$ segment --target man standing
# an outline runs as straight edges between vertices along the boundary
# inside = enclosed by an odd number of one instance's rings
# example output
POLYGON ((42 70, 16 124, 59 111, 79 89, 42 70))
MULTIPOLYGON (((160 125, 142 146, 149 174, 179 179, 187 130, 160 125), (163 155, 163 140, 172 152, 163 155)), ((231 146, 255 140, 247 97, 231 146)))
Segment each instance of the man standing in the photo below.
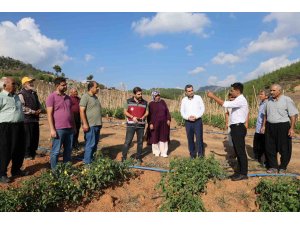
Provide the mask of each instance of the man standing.
POLYGON ((76 129, 76 133, 74 134, 72 147, 78 149, 79 149, 79 144, 78 140, 79 132, 81 124, 80 115, 80 106, 79 108, 80 98, 78 97, 78 93, 76 88, 71 88, 70 92, 70 96, 72 105, 71 109, 73 114, 73 116, 75 123, 76 129))
POLYGON ((201 118, 205 110, 205 107, 202 98, 198 95, 194 95, 193 89, 192 85, 189 84, 185 86, 185 91, 186 97, 183 98, 181 102, 181 115, 185 121, 185 125, 188 142, 188 146, 191 158, 204 157, 203 131, 203 124, 201 118), (196 143, 195 145, 194 136, 196 136, 196 143))
POLYGON ((96 153, 98 143, 100 138, 100 131, 102 127, 101 105, 96 95, 99 91, 99 85, 96 81, 92 81, 88 83, 88 93, 84 94, 80 101, 80 115, 82 122, 82 127, 84 132, 85 144, 85 151, 83 160, 84 164, 90 164, 93 159, 95 151, 96 153))
POLYGON ((24 158, 25 151, 24 128, 24 117, 22 109, 22 104, 17 94, 15 94, 16 90, 16 84, 15 80, 11 77, 7 77, 4 81, 3 90, 0 94, 0 160, 0 183, 8 183, 11 181, 7 176, 7 168, 9 164, 10 160, 12 160, 12 164, 11 171, 12 176, 25 176, 29 174, 21 169, 24 158))
POLYGON ((55 86, 56 90, 49 95, 46 101, 47 111, 47 115, 50 129, 50 133, 52 140, 52 148, 50 158, 51 169, 54 170, 57 164, 59 155, 60 149, 62 145, 64 146, 63 159, 64 163, 71 161, 72 146, 74 130, 75 126, 71 109, 71 100, 69 96, 65 94, 67 87, 66 79, 62 77, 57 77, 54 81, 55 86))
POLYGON ((137 152, 136 159, 141 163, 143 162, 142 159, 143 138, 145 125, 145 118, 147 117, 148 113, 148 103, 142 97, 142 89, 139 87, 135 87, 133 90, 133 97, 128 99, 127 100, 124 107, 124 113, 127 119, 127 125, 125 143, 122 152, 122 161, 126 160, 128 151, 133 138, 135 133, 137 134, 137 152))
POLYGON ((265 139, 266 153, 268 165, 267 173, 286 173, 286 170, 291 158, 292 152, 292 138, 295 134, 294 130, 297 116, 299 113, 295 105, 295 104, 291 98, 282 94, 282 87, 278 84, 272 84, 270 91, 271 97, 266 104, 264 120, 264 124, 261 130, 263 134, 265 131, 265 139), (280 164, 278 167, 277 155, 277 151, 281 156, 280 160, 280 164))
POLYGON ((235 99, 231 101, 224 101, 209 91, 207 92, 207 96, 213 99, 220 105, 226 108, 232 108, 232 111, 230 121, 231 135, 234 148, 238 160, 239 170, 238 172, 231 176, 232 181, 236 181, 241 180, 248 179, 247 175, 248 171, 248 163, 247 156, 245 148, 245 138, 247 131, 245 124, 247 120, 249 111, 248 107, 248 103, 246 99, 243 95, 243 84, 239 83, 233 83, 231 87, 230 93, 235 99))
POLYGON ((24 114, 25 139, 25 159, 34 159, 36 155, 36 151, 38 147, 40 131, 39 130, 39 115, 41 112, 41 105, 38 98, 36 91, 34 89, 34 83, 33 85, 34 79, 27 77, 23 77, 21 81, 23 87, 21 91, 20 91, 18 95, 21 101, 24 114))
MULTIPOLYGON (((265 134, 260 132, 263 125, 264 115, 266 104, 268 100, 268 95, 267 95, 265 90, 261 90, 259 93, 260 104, 259 105, 258 115, 257 119, 255 132, 253 142, 253 151, 255 159, 259 162, 262 163, 261 158, 264 154, 265 156, 265 134)), ((265 159, 266 164, 267 164, 267 160, 265 159)))

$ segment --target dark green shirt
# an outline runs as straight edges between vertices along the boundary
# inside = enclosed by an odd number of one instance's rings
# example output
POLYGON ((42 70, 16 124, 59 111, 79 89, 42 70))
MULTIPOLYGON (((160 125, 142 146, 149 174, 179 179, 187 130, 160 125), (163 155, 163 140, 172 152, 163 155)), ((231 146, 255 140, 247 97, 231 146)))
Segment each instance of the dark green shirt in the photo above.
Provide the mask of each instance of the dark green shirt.
POLYGON ((87 93, 81 97, 80 103, 80 107, 85 107, 86 111, 86 115, 89 126, 97 126, 102 125, 102 119, 101 112, 102 108, 99 99, 98 100, 97 96, 92 96, 87 93))

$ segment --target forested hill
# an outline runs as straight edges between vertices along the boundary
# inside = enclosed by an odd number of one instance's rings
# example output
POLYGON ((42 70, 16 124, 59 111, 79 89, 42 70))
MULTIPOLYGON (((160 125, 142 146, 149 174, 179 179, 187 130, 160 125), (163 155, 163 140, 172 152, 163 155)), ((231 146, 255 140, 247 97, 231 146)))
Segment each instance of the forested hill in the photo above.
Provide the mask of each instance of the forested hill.
POLYGON ((300 83, 300 61, 285 67, 284 67, 267 74, 265 74, 256 79, 244 83, 244 94, 249 98, 253 97, 254 93, 254 89, 257 94, 259 90, 264 89, 269 89, 271 85, 272 84, 277 83, 281 85, 285 91, 293 91, 295 86, 299 85, 300 83))
POLYGON ((50 72, 37 69, 30 64, 26 64, 21 61, 8 57, 0 56, 0 77, 9 76, 15 77, 18 80, 24 76, 29 75, 33 76, 35 78, 40 80, 51 81, 53 80, 54 74, 50 72))

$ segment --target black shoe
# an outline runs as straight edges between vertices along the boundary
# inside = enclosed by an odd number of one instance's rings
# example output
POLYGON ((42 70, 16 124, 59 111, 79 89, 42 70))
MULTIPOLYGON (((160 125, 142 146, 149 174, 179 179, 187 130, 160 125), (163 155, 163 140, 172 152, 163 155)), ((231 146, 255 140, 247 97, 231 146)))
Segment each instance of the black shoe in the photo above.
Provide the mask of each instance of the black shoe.
POLYGON ((227 177, 231 179, 233 178, 235 178, 241 175, 239 173, 235 173, 229 176, 227 177))
POLYGON ((10 178, 9 178, 6 176, 1 176, 0 179, 0 183, 5 183, 6 184, 11 182, 10 178))
POLYGON ((27 171, 19 170, 19 171, 12 173, 12 177, 20 177, 29 175, 29 172, 27 171))
POLYGON ((231 178, 232 181, 237 181, 244 180, 248 179, 248 176, 246 175, 238 174, 240 175, 231 178))

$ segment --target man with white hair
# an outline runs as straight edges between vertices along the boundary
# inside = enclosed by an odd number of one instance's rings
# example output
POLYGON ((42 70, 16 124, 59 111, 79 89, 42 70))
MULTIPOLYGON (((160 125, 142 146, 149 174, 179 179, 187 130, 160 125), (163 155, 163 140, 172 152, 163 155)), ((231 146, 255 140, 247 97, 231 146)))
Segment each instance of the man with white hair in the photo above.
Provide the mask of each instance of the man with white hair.
POLYGON ((261 133, 265 133, 265 139, 266 155, 268 163, 268 173, 286 173, 286 170, 291 158, 292 152, 292 138, 295 134, 294 130, 297 116, 299 113, 295 105, 295 104, 291 98, 282 94, 282 87, 278 84, 273 84, 270 90, 271 96, 266 104, 264 115, 264 120, 263 125, 261 129, 261 133), (277 156, 277 151, 281 156, 280 161, 280 165, 278 165, 277 156))
POLYGON ((2 77, 0 80, 0 93, 3 89, 3 86, 5 82, 6 78, 7 77, 2 77))
POLYGON ((24 158, 25 147, 24 142, 24 117, 22 109, 22 105, 18 95, 15 94, 16 90, 16 83, 15 79, 11 77, 7 77, 3 85, 3 90, 0 94, 0 160, 0 183, 8 183, 11 181, 7 174, 7 168, 11 160, 12 161, 11 172, 12 176, 24 176, 29 174, 21 169, 24 158))
POLYGON ((26 76, 21 79, 23 88, 18 94, 20 99, 22 103, 22 107, 24 114, 25 139, 25 160, 29 160, 34 159, 36 155, 36 151, 38 148, 40 131, 39 130, 39 115, 41 112, 41 105, 38 98, 37 93, 34 88, 34 83, 35 79, 26 76))

